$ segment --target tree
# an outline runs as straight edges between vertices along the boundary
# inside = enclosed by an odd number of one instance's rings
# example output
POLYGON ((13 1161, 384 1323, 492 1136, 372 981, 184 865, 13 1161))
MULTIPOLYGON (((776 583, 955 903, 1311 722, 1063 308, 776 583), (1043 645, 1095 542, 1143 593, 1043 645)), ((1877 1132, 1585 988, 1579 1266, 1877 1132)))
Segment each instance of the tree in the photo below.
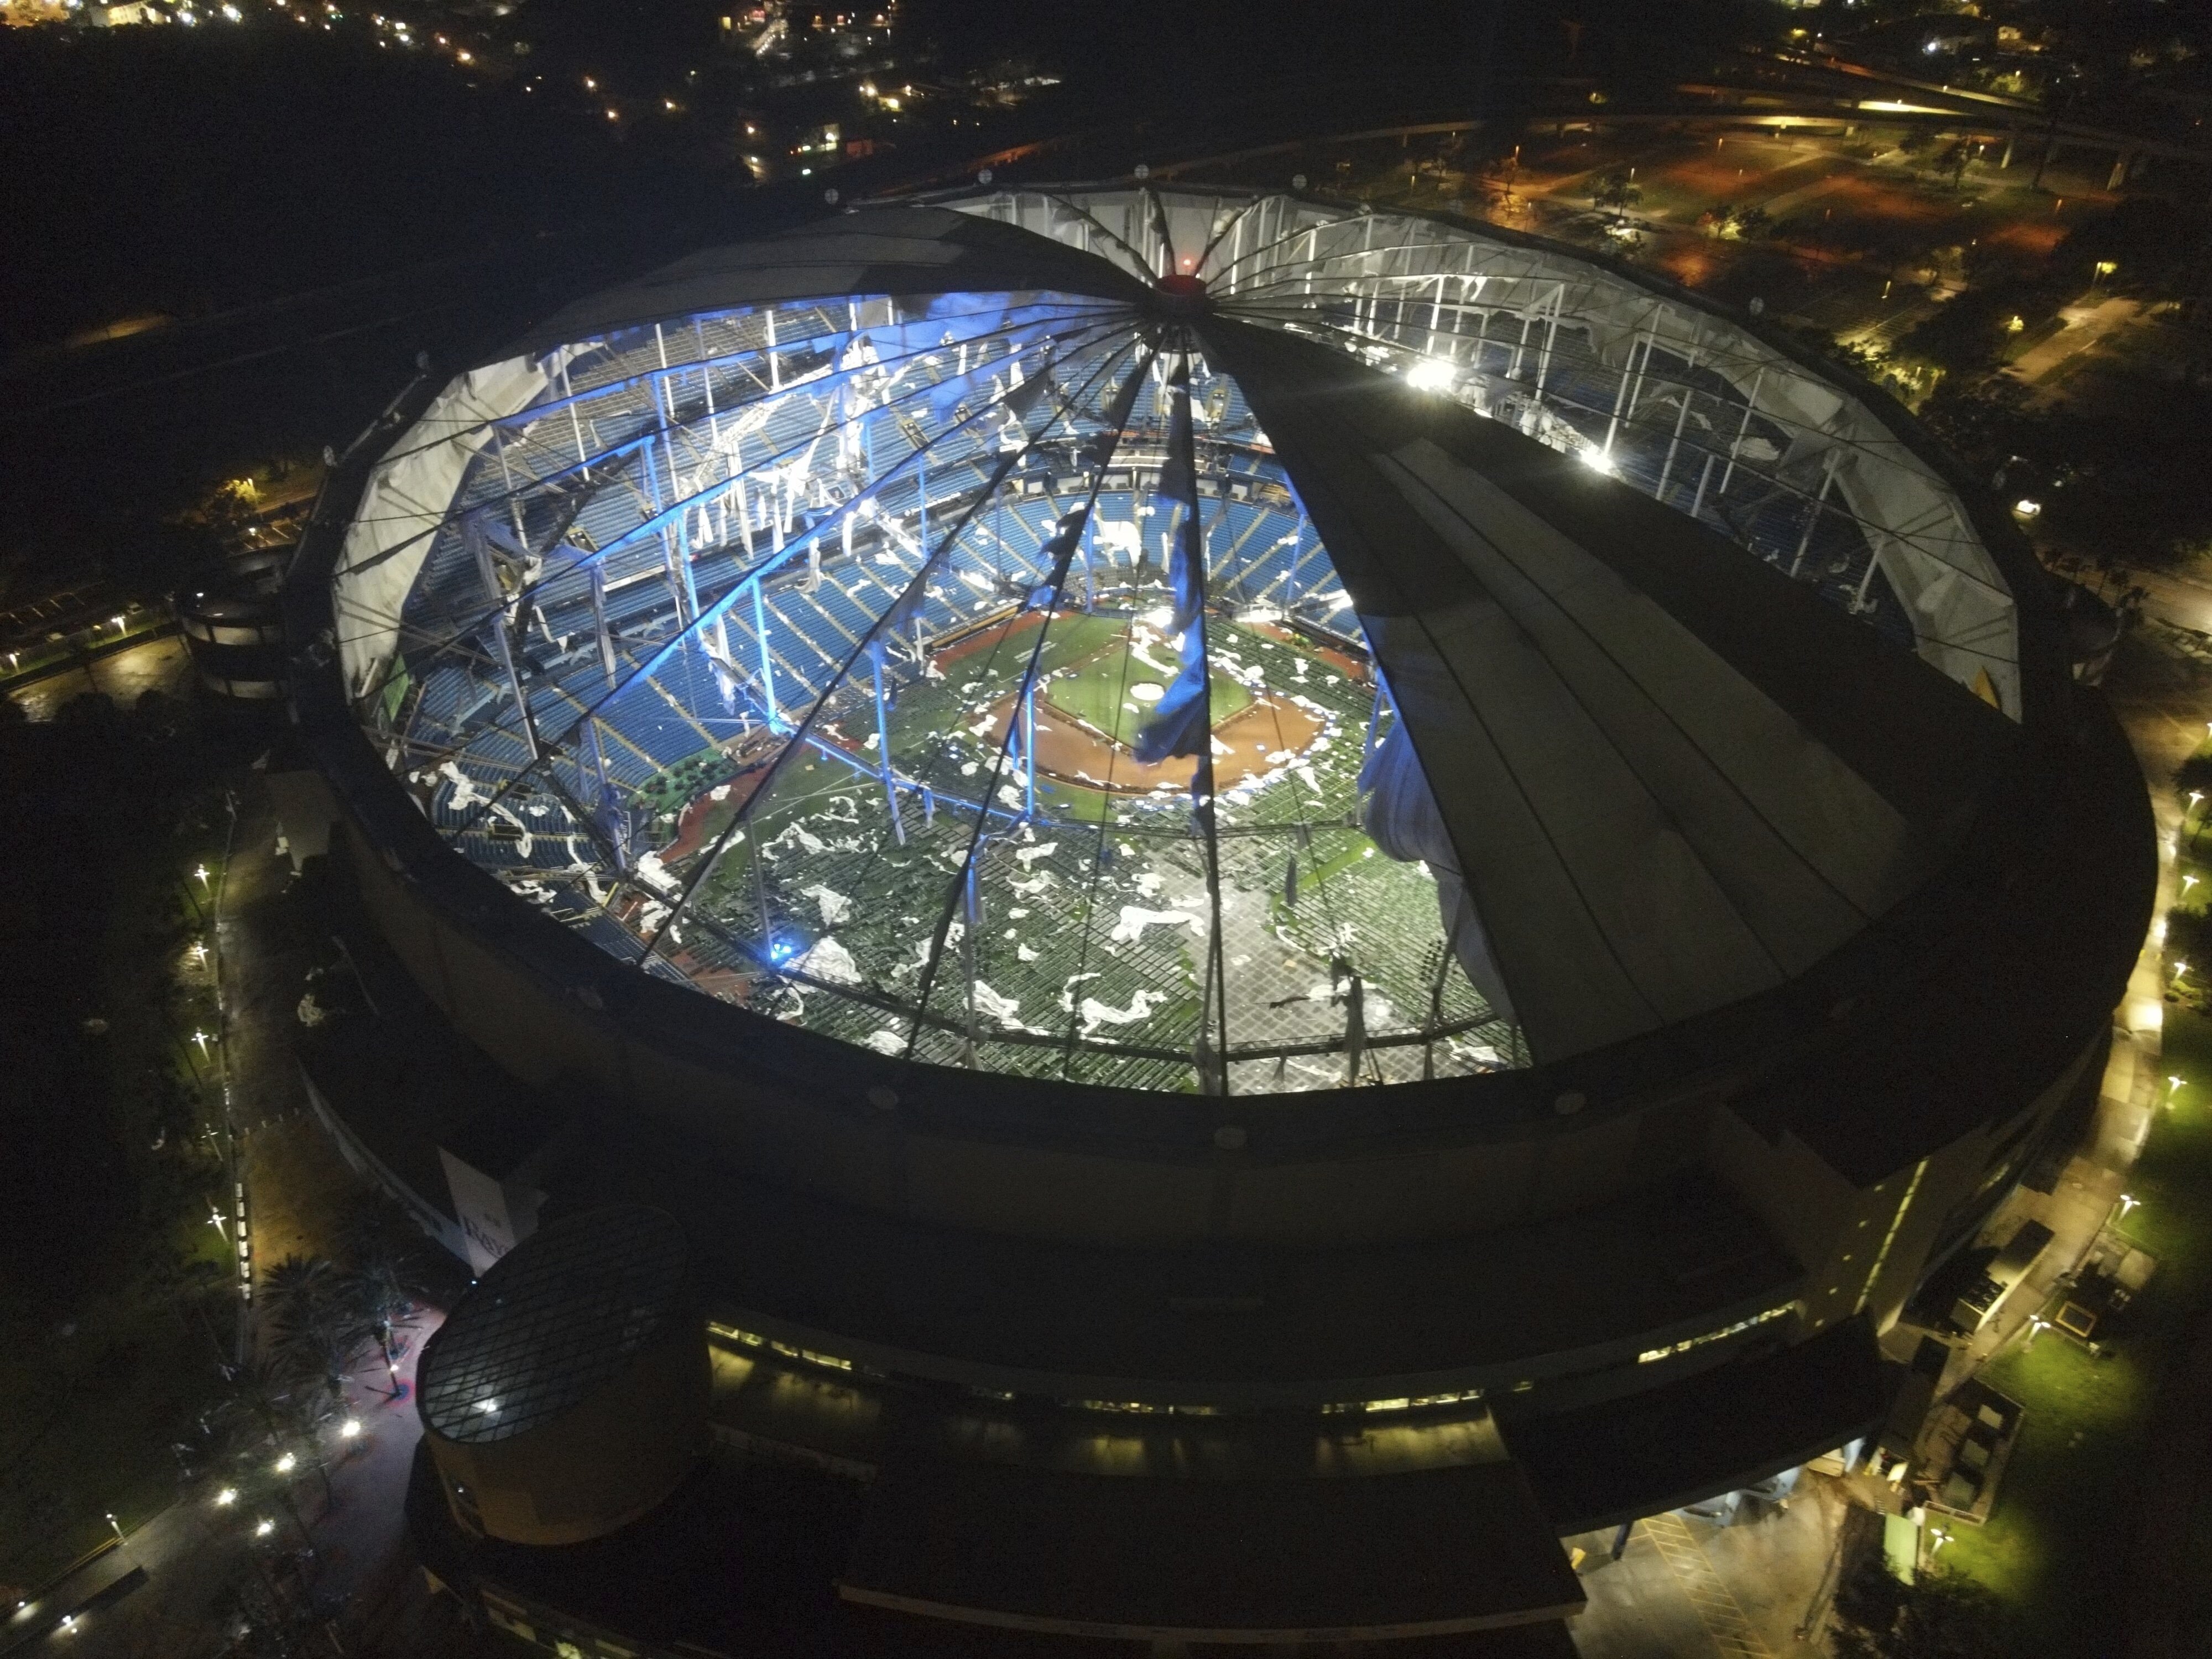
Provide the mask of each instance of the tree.
POLYGON ((1741 240, 1756 240, 1765 236, 1771 227, 1771 216, 1765 209, 1755 204, 1730 209, 1720 223, 1721 233, 1723 236, 1741 240))
POLYGON ((1986 1587, 1957 1574, 1924 1571, 1914 1583, 1906 1585, 1888 1575, 1878 1554, 1868 1558, 1838 1591, 1834 1608, 1844 1623, 1835 1631, 1832 1645, 1837 1659, 2003 1659, 2014 1651, 2007 1609, 1986 1587))
POLYGON ((1594 207, 1619 215, 1642 201, 1642 191, 1625 169, 1616 169, 1595 177, 1592 183, 1589 197, 1594 207))
POLYGON ((394 1237, 388 1225, 375 1225, 362 1229, 350 1249, 351 1263, 343 1278, 343 1293, 352 1311, 376 1336, 387 1365, 397 1360, 394 1326, 410 1316, 430 1293, 426 1262, 419 1248, 405 1238, 394 1237))
POLYGON ((285 1257, 264 1271, 260 1285, 261 1313, 273 1337, 310 1322, 327 1307, 339 1294, 339 1276, 333 1264, 321 1258, 306 1258, 295 1255, 285 1257))
POLYGON ((344 1381, 361 1347, 375 1332, 374 1323, 365 1316, 344 1275, 327 1259, 287 1256, 267 1271, 263 1282, 264 1316, 268 1320, 264 1351, 276 1364, 298 1377, 316 1379, 328 1389, 332 1405, 342 1398, 344 1381))

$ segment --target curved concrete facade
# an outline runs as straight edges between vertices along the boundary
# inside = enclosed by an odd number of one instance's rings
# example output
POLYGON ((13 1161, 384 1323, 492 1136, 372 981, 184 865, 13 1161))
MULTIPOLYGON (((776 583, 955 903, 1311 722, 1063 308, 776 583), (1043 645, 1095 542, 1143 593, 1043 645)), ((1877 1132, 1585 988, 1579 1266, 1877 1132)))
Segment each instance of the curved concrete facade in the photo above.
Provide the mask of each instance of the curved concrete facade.
MULTIPOLYGON (((1125 1251, 1369 1252, 1346 1274, 1385 1273, 1390 1248, 1524 1238, 1598 1276, 1645 1247, 1678 1189, 1714 1193, 1717 1206, 1751 1220, 1781 1304, 1763 1303, 1752 1285, 1611 1304, 1595 1302, 1553 1351, 1476 1356, 1440 1336, 1430 1364, 1303 1375, 1290 1393, 1322 1404, 1364 1376, 1481 1387, 1510 1411, 1559 1408, 1640 1388, 1859 1316, 1887 1325, 1927 1269, 2002 1197, 2068 1102, 2096 1084, 2114 1006, 2140 941, 2151 891, 2148 817, 2126 748, 2100 704, 2069 683, 2055 611, 2027 550, 1875 391, 1850 387, 1855 405, 1879 411, 1898 475, 1954 495, 2017 611, 2017 652, 1999 693, 2018 739, 1941 866, 1905 899, 1804 973, 1770 991, 1551 1065, 1379 1088, 1226 1097, 1059 1085, 899 1060, 759 1016, 631 968, 516 896, 441 839, 349 710, 329 583, 362 490, 386 450, 441 393, 428 379, 405 392, 335 469, 288 584, 296 718, 314 749, 365 905, 396 955, 455 1029, 527 1084, 578 1079, 635 1125, 662 1126, 756 1181, 915 1231, 1026 1240, 1103 1262, 1125 1251)), ((1166 1352, 1117 1376, 1073 1358, 988 1356, 956 1333, 778 1310, 766 1296, 728 1305, 781 1341, 990 1388, 1061 1395, 1073 1379, 1197 1405, 1224 1373, 1166 1352)), ((1735 320, 1740 337, 1810 377, 1796 349, 1735 320)), ((1680 319, 1707 315, 1701 301, 1664 294, 1680 319)), ((1030 209, 1008 196, 986 210, 1017 222, 1030 209)))
POLYGON ((613 1533, 661 1504, 691 1472, 706 1447, 710 1372, 702 1326, 683 1270, 682 1232, 670 1218, 605 1208, 571 1217, 524 1243, 486 1273, 427 1344, 418 1371, 418 1404, 430 1453, 455 1522, 472 1535, 538 1547, 574 1544, 613 1533), (622 1263, 623 1222, 641 1215, 673 1239, 674 1275, 622 1263))

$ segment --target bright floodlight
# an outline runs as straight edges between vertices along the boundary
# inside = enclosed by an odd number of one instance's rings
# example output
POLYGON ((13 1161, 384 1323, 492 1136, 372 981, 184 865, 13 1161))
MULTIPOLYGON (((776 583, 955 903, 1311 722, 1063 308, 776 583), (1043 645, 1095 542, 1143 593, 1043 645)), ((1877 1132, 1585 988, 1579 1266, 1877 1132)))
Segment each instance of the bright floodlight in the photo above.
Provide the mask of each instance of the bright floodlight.
POLYGON ((1456 380, 1456 372, 1450 363, 1441 359, 1425 356, 1413 362, 1406 371, 1405 378, 1408 385, 1417 390, 1439 392, 1449 391, 1456 380))

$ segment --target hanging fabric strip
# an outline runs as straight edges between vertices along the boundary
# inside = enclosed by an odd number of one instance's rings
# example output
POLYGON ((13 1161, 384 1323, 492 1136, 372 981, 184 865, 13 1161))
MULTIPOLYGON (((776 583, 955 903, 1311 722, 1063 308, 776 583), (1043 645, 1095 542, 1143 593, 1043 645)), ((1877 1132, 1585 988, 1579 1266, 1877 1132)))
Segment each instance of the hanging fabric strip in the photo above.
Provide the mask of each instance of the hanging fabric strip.
POLYGON ((1211 732, 1205 631, 1201 620, 1206 594, 1202 533, 1194 472, 1188 355, 1179 357, 1165 387, 1170 402, 1167 457, 1161 473, 1160 491, 1179 514, 1170 562, 1169 581, 1173 599, 1173 618, 1169 630, 1178 652, 1180 671, 1135 737, 1133 750, 1139 760, 1150 765, 1171 757, 1202 757, 1209 754, 1211 732))

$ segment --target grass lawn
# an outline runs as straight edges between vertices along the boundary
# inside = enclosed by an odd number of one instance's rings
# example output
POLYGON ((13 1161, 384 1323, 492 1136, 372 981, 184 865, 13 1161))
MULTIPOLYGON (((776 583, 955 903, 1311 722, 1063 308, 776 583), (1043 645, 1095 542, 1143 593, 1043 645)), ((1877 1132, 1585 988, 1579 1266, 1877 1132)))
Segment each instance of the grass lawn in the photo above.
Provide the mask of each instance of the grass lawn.
MULTIPOLYGON (((1048 645, 1048 672, 1043 699, 1054 708, 1097 731, 1103 732, 1125 746, 1131 746, 1157 703, 1131 694, 1135 687, 1152 685, 1164 690, 1178 666, 1172 649, 1164 642, 1137 647, 1122 623, 1108 618, 1084 618, 1073 626, 1079 637, 1069 641, 1056 653, 1048 645)), ((1210 677, 1212 721, 1218 726, 1251 705, 1252 694, 1236 680, 1216 672, 1210 677)))
POLYGON ((213 1021, 214 1006, 203 975, 184 975, 191 988, 161 1015, 179 946, 155 945, 147 925, 196 862, 221 879, 219 858, 184 858, 156 841, 111 860, 105 873, 119 896, 102 940, 103 1006, 117 1012, 98 1051, 140 1213, 105 1240, 86 1239, 86 1249, 106 1251, 105 1268, 62 1316, 27 1293, 0 1294, 0 1584, 33 1589, 109 1535, 109 1511, 128 1529, 146 1522, 174 1496, 179 1468, 170 1445, 190 1437, 197 1412, 219 1396, 217 1336, 197 1287, 227 1285, 234 1261, 227 1236, 207 1224, 214 1180, 211 1156, 145 1151, 156 1129, 137 1080, 159 1070, 191 1076, 174 1033, 213 1021))
MULTIPOLYGON (((2160 1387, 2212 1299, 2212 1019, 2169 1004, 2164 1037, 2164 1069, 2184 1080, 2172 1109, 2160 1113, 2128 1190, 2141 1201, 2118 1231, 2160 1261, 2157 1276, 2113 1328, 2114 1340, 2103 1358, 2050 1331, 2029 1350, 2016 1344, 1984 1369, 1984 1379, 2027 1407, 2021 1436, 1986 1528, 1957 1527, 1942 1561, 1996 1589, 2039 1635, 2038 1652, 2094 1655, 2111 1651, 2138 1540, 2137 1493, 2161 1474, 2152 1429, 2160 1387)), ((2212 1492, 2200 1500, 2194 1529, 2199 1583, 2212 1569, 2212 1492)))

